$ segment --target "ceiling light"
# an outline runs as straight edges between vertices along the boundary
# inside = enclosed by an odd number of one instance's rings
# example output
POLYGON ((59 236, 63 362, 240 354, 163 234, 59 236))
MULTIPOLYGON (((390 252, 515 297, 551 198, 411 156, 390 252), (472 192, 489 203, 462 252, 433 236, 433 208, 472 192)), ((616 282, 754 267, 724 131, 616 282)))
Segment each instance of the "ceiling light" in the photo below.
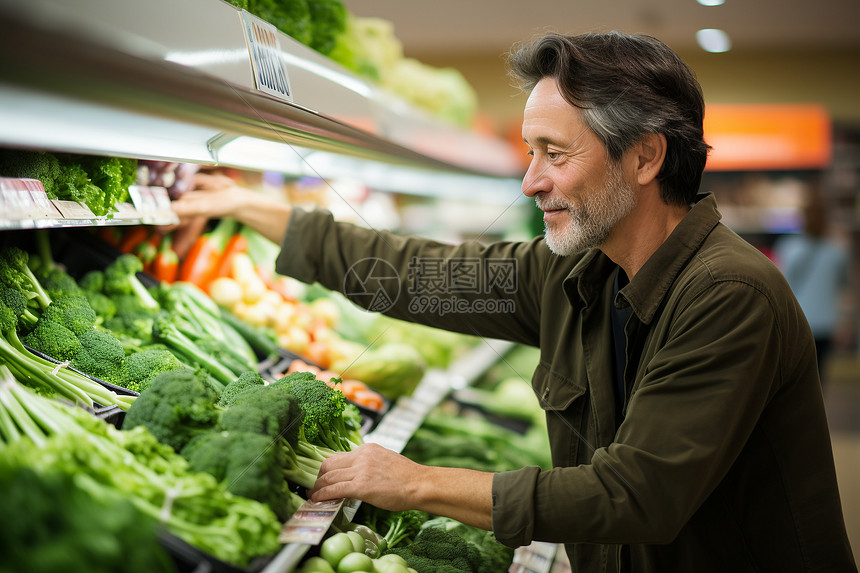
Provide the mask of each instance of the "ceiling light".
POLYGON ((697 0, 698 3, 704 6, 718 6, 724 4, 724 0, 697 0))
POLYGON ((725 52, 731 49, 731 41, 728 35, 723 30, 717 29, 709 28, 696 31, 696 38, 699 45, 702 49, 708 52, 717 53, 725 52))

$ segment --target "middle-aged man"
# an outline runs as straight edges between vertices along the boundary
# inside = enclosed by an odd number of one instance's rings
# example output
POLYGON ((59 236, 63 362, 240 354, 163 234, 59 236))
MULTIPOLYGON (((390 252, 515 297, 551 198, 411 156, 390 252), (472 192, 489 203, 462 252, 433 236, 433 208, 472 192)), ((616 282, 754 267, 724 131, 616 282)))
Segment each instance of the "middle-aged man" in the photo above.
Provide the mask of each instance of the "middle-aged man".
POLYGON ((328 458, 311 493, 313 499, 357 498, 387 509, 417 508, 492 530, 500 541, 515 547, 537 540, 564 543, 575 572, 844 572, 857 570, 846 536, 810 328, 782 275, 768 259, 723 225, 713 196, 697 194, 709 149, 703 139, 704 98, 694 74, 667 46, 651 37, 610 33, 573 36, 547 35, 511 54, 511 71, 531 93, 525 108, 522 135, 534 155, 521 187, 544 213, 545 235, 526 242, 449 245, 337 223, 324 211, 304 212, 238 189, 190 193, 174 204, 178 215, 232 216, 282 243, 278 272, 349 293, 365 287, 349 270, 370 256, 386 262, 403 278, 421 273, 425 261, 481 261, 483 292, 456 291, 464 309, 488 293, 495 302, 508 301, 510 312, 415 312, 418 293, 405 287, 390 299, 388 315, 453 330, 541 347, 541 359, 531 383, 547 415, 554 470, 531 467, 497 474, 423 466, 374 444, 328 458), (500 261, 514 263, 516 289, 489 272, 500 261))

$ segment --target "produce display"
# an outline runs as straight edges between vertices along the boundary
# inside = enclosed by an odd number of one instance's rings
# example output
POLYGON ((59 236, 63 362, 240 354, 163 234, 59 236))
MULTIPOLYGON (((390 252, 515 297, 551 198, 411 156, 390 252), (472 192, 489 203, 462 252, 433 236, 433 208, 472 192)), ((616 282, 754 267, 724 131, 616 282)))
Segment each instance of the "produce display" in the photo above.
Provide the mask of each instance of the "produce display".
POLYGON ((44 394, 54 395, 91 407, 95 404, 116 406, 126 409, 133 400, 132 396, 120 395, 74 370, 64 367, 71 364, 88 366, 98 362, 100 358, 111 353, 116 356, 116 346, 110 347, 110 337, 97 333, 95 325, 97 318, 84 297, 67 294, 57 287, 56 281, 63 280, 55 272, 51 279, 43 274, 49 293, 28 265, 30 256, 20 248, 8 246, 0 249, 0 360, 16 377, 44 394), (32 353, 24 345, 24 341, 51 356, 65 362, 60 365, 32 353))
MULTIPOLYGON (((212 558, 241 568, 279 552, 278 531, 304 501, 304 491, 313 485, 323 460, 336 452, 349 451, 363 443, 361 406, 384 413, 389 403, 411 394, 430 368, 446 369, 477 340, 368 313, 336 294, 273 275, 271 265, 257 263, 272 254, 271 246, 232 220, 223 219, 201 235, 182 259, 172 248, 173 234, 145 226, 93 230, 120 253, 73 276, 53 255, 58 249, 48 231, 34 231, 21 249, 14 240, 0 247, 0 479, 9 492, 26 491, 18 476, 29 476, 35 493, 54 485, 70 492, 60 503, 55 540, 65 559, 92 561, 89 570, 113 569, 124 554, 123 570, 170 570, 173 564, 164 552, 164 530, 212 558), (283 348, 299 356, 280 373, 262 363, 284 357, 283 348), (92 414, 107 405, 124 413, 113 425, 92 414), (124 539, 135 523, 138 544, 127 548, 124 539), (84 537, 81 515, 99 530, 84 537), (116 517, 98 520, 100 510, 116 517)), ((513 553, 486 532, 418 511, 388 512, 365 504, 351 523, 337 525, 301 566, 302 571, 370 572, 489 571, 507 570, 513 553)), ((422 463, 496 471, 546 463, 537 439, 435 410, 413 437, 404 453, 422 463)), ((52 562, 37 534, 50 514, 22 493, 0 501, 31 516, 18 528, 0 527, 3 544, 18 543, 23 551, 0 560, 0 572, 16 558, 35 571, 41 562, 28 562, 27 552, 40 552, 47 568, 52 562)), ((80 170, 90 169, 90 191, 108 205, 108 173, 127 163, 77 159, 80 170)), ((499 394, 496 403, 512 405, 522 394, 499 394)), ((48 186, 66 189, 57 177, 48 186)))
POLYGON ((525 434, 499 426, 475 412, 459 412, 455 404, 450 402, 441 405, 428 416, 407 443, 402 454, 417 462, 426 465, 467 468, 481 471, 498 472, 512 470, 528 466, 538 466, 544 469, 552 469, 545 426, 539 424, 530 427, 525 434))
POLYGON ((514 551, 497 541, 491 532, 472 527, 448 518, 432 516, 424 512, 412 510, 391 512, 364 503, 350 525, 326 538, 319 547, 319 554, 308 557, 299 568, 300 573, 344 573, 367 572, 392 573, 492 573, 507 571, 512 563, 514 551))
MULTIPOLYGON (((170 532, 194 546, 228 563, 246 566, 254 557, 272 554, 280 548, 277 539, 280 523, 268 507, 255 501, 231 494, 209 474, 190 472, 187 462, 170 448, 160 444, 146 428, 119 430, 83 410, 38 395, 15 381, 8 369, 0 366, 0 437, 3 447, 0 467, 30 472, 49 479, 55 474, 66 476, 97 501, 94 505, 58 506, 47 515, 44 511, 15 515, 15 520, 6 519, 0 530, 6 565, 7 551, 22 534, 21 530, 58 527, 56 518, 67 524, 69 537, 59 539, 66 545, 52 545, 67 560, 59 569, 64 571, 70 562, 89 567, 85 557, 122 559, 122 571, 165 570, 157 566, 160 552, 154 550, 152 540, 153 522, 158 522, 170 532), (69 508, 90 516, 108 503, 117 503, 121 497, 146 517, 138 521, 131 509, 124 509, 125 513, 107 514, 88 523, 89 533, 84 540, 72 528, 82 526, 60 512, 69 508), (133 547, 125 545, 121 535, 104 547, 93 547, 86 539, 105 541, 105 532, 93 529, 108 519, 106 526, 118 533, 125 532, 133 547), (135 532, 128 531, 133 517, 135 532), (129 553, 115 554, 126 547, 129 553)), ((28 557, 27 566, 11 569, 17 571, 33 571, 28 557)), ((95 560, 92 571, 105 566, 103 561, 95 560)), ((16 501, 5 496, 0 505, 16 501)))
POLYGON ((363 442, 360 432, 361 420, 356 408, 348 404, 343 394, 333 389, 310 373, 295 373, 268 384, 256 373, 248 372, 230 383, 222 393, 217 393, 196 373, 185 369, 159 374, 131 407, 124 421, 123 429, 145 426, 161 443, 169 446, 187 460, 193 470, 209 472, 231 492, 266 503, 281 520, 287 520, 303 501, 289 488, 309 488, 313 486, 322 461, 336 451, 349 451, 363 442))

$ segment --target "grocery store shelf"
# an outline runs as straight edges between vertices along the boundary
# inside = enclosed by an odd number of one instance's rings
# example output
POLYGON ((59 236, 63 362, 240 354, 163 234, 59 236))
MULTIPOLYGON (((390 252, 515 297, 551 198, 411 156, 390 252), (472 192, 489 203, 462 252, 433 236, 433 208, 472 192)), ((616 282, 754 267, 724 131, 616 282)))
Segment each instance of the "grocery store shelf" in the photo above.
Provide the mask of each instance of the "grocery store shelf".
POLYGON ((299 175, 355 177, 372 186, 415 186, 418 192, 433 193, 435 189, 518 188, 518 165, 507 143, 435 122, 416 109, 364 81, 287 36, 280 34, 281 57, 290 79, 292 97, 290 102, 256 90, 239 11, 220 0, 156 0, 145 3, 118 3, 107 0, 31 0, 26 3, 0 0, 0 121, 3 125, 0 145, 163 160, 218 164, 299 175), (391 184, 391 165, 408 174, 391 184), (436 177, 445 177, 442 187, 436 177))

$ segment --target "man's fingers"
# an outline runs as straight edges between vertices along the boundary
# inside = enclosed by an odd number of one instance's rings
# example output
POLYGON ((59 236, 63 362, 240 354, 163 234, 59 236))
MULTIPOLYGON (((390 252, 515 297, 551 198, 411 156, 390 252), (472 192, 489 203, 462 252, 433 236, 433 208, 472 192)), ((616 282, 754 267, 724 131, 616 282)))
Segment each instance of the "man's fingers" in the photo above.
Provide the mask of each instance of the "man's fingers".
POLYGON ((322 462, 319 475, 321 476, 328 472, 336 469, 340 469, 348 467, 351 465, 351 457, 350 453, 337 453, 331 455, 322 462))
POLYGON ((350 497, 349 487, 352 480, 352 472, 347 468, 340 469, 321 469, 320 474, 315 482, 314 487, 307 491, 311 501, 320 501, 350 497))

